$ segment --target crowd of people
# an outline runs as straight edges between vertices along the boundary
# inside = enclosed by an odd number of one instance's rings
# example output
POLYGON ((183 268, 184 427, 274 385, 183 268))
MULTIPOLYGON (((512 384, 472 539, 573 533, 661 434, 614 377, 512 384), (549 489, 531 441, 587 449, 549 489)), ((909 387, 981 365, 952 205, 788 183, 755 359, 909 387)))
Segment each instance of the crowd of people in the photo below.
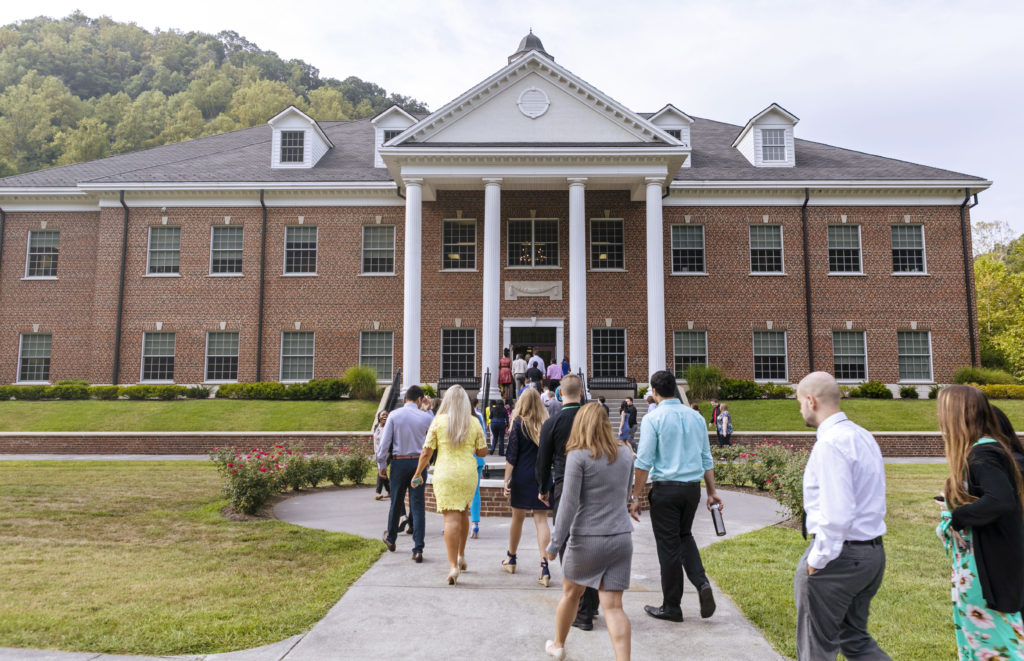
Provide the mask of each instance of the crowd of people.
MULTIPOLYGON (((582 405, 582 379, 566 370, 558 379, 559 407, 552 411, 539 390, 529 386, 531 365, 523 369, 518 355, 503 383, 511 390, 522 378, 523 388, 512 411, 487 410, 494 443, 489 448, 484 431, 488 424, 461 386, 449 387, 438 407, 415 385, 407 390, 402 408, 379 417, 375 438, 379 476, 376 494, 392 495, 384 544, 393 552, 404 521, 413 536, 412 560, 422 562, 425 471, 436 453, 433 486, 438 511, 443 515, 449 585, 455 585, 466 566, 466 548, 474 493, 478 494, 481 458, 496 449, 505 454, 504 491, 514 512, 503 569, 517 572, 523 523, 529 514, 536 530, 540 585, 551 583, 550 562, 561 559, 563 590, 554 615, 554 636, 544 644, 548 655, 563 659, 571 627, 588 632, 601 611, 617 661, 630 658, 631 623, 622 606, 622 593, 630 587, 633 520, 640 521, 642 500, 647 500, 660 568, 662 603, 643 606, 648 617, 681 623, 684 582, 689 581, 696 592, 702 619, 715 613, 715 597, 691 530, 699 506, 722 511, 724 504, 716 489, 707 420, 678 399, 675 376, 664 370, 651 375, 648 411, 637 426, 624 402, 618 429, 613 429, 604 402, 582 405)), ((794 575, 797 656, 800 661, 835 660, 840 652, 848 659, 891 659, 868 632, 869 605, 883 582, 886 560, 884 544, 886 507, 884 466, 877 440, 840 410, 840 388, 832 375, 817 371, 803 378, 795 392, 802 418, 817 433, 803 478, 804 536, 810 538, 794 575)), ((953 385, 940 391, 937 404, 949 475, 939 500, 940 518, 937 532, 951 558, 954 630, 960 659, 1024 659, 1024 481, 1024 450, 1008 419, 974 387, 953 385)), ((712 422, 720 444, 731 443, 732 425, 727 403, 713 402, 712 422)))

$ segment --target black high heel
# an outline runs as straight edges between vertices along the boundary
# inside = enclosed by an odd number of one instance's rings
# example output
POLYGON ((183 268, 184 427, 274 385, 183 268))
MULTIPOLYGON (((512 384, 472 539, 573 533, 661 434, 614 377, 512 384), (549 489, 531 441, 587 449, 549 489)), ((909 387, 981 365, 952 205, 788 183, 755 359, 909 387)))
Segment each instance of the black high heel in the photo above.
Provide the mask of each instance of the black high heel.
POLYGON ((551 575, 549 570, 548 561, 543 559, 540 564, 541 564, 541 575, 537 581, 545 587, 549 587, 551 579, 551 575))

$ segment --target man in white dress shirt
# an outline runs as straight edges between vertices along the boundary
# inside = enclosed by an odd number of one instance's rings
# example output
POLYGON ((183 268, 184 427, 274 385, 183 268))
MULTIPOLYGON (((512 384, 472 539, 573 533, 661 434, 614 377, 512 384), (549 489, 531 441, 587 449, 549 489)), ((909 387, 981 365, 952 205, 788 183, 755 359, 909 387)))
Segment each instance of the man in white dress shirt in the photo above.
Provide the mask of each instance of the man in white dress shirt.
POLYGON ((804 378, 798 386, 797 396, 806 425, 817 429, 817 436, 802 479, 806 530, 815 537, 798 564, 794 584, 794 592, 797 611, 797 656, 799 661, 835 660, 840 650, 850 660, 891 660, 868 633, 867 622, 871 600, 881 585, 885 566, 885 555, 882 538, 886 530, 884 518, 886 512, 884 468, 879 446, 871 434, 848 419, 840 410, 840 389, 834 378, 825 372, 815 372, 804 378))

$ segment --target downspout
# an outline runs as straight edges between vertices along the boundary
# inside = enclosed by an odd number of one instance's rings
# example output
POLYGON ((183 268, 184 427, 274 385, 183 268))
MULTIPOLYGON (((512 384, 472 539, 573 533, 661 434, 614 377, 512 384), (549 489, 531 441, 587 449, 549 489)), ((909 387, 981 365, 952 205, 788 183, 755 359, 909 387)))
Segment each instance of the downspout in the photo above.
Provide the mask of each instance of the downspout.
POLYGON ((977 203, 977 198, 975 194, 975 203, 971 207, 967 206, 971 196, 970 188, 966 188, 964 202, 960 206, 960 212, 963 266, 964 270, 969 339, 971 355, 971 365, 976 368, 978 364, 976 356, 976 350, 974 312, 974 307, 971 288, 971 258, 969 253, 966 214, 966 208, 973 208, 977 203))
POLYGON ((261 234, 261 246, 259 274, 258 314, 257 331, 256 362, 255 382, 261 382, 262 354, 262 346, 264 315, 265 283, 264 273, 265 269, 266 240, 267 226, 267 209, 264 199, 264 189, 260 189, 259 200, 262 215, 261 234))
POLYGON ((115 330, 113 364, 111 385, 119 385, 120 352, 123 316, 123 307, 126 271, 126 260, 129 222, 129 209, 125 201, 125 193, 122 189, 118 197, 123 210, 123 222, 122 243, 117 310, 115 330))
POLYGON ((396 192, 397 196, 405 201, 406 197, 403 193, 401 187, 397 187, 396 192))
POLYGON ((4 232, 6 217, 6 213, 4 209, 0 207, 0 267, 2 267, 3 244, 4 232))
POLYGON ((807 208, 809 200, 809 188, 805 188, 805 198, 801 207, 801 216, 803 240, 804 274, 806 321, 806 328, 808 345, 809 371, 814 373, 815 369, 813 337, 812 308, 808 241, 807 208))

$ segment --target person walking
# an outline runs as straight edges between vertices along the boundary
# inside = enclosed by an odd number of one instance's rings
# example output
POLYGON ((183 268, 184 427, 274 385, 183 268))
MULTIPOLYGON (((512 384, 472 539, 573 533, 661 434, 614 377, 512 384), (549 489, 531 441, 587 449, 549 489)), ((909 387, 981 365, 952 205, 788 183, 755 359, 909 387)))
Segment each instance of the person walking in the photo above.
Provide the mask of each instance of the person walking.
POLYGON ((716 427, 718 446, 723 447, 731 444, 731 438, 733 431, 731 416, 726 403, 722 403, 718 417, 716 427))
MULTIPOLYGON (((378 414, 376 424, 372 432, 375 454, 379 452, 380 446, 383 436, 383 431, 388 415, 388 410, 381 410, 378 414)), ((390 485, 386 474, 382 477, 378 472, 375 493, 375 500, 381 500, 385 497, 390 498, 390 485), (382 496, 382 489, 387 494, 382 496)))
POLYGON ((549 388, 553 391, 559 386, 561 379, 563 375, 561 366, 557 363, 553 362, 547 367, 546 374, 546 379, 549 388))
MULTIPOLYGON (((536 468, 536 485, 539 501, 551 505, 554 516, 553 523, 557 523, 557 512, 562 492, 566 461, 566 449, 576 416, 580 409, 582 396, 582 381, 578 375, 570 374, 563 379, 562 387, 563 405, 557 416, 547 419, 541 429, 536 468)), ((576 617, 571 625, 586 631, 593 630, 593 620, 599 608, 597 589, 587 588, 579 600, 576 617)))
MULTIPOLYGON (((522 354, 517 354, 515 359, 512 363, 512 371, 515 382, 515 390, 517 397, 519 392, 525 384, 526 374, 528 368, 528 364, 523 358, 522 354)), ((511 395, 508 399, 511 401, 511 395)))
POLYGON ((565 645, 572 617, 585 588, 596 589, 603 610, 616 661, 629 661, 631 651, 631 624, 622 607, 622 594, 630 585, 633 528, 627 508, 632 474, 632 449, 613 437, 607 415, 599 404, 591 403, 581 408, 575 419, 566 449, 565 470, 556 526, 546 551, 548 560, 554 560, 563 547, 563 592, 556 611, 555 636, 545 646, 547 654, 559 659, 565 659, 565 645))
POLYGON ((684 573, 698 591, 701 618, 709 618, 716 609, 713 593, 691 530, 694 517, 701 498, 701 478, 705 483, 707 495, 706 504, 709 510, 716 505, 722 510, 723 503, 716 490, 710 445, 703 417, 697 412, 683 405, 676 395, 676 377, 668 371, 657 371, 651 377, 651 388, 658 405, 657 410, 643 417, 635 465, 633 496, 629 509, 635 518, 640 514, 639 501, 649 477, 652 481, 650 496, 650 514, 660 567, 663 601, 660 607, 646 605, 643 610, 653 618, 674 622, 684 621, 681 606, 684 573))
POLYGON ((505 455, 505 437, 508 430, 508 421, 509 417, 508 410, 504 401, 492 401, 489 407, 489 413, 491 436, 492 441, 490 449, 491 454, 497 452, 499 456, 505 455))
POLYGON ((571 366, 567 357, 564 357, 561 363, 561 367, 562 377, 563 377, 569 374, 571 370, 571 366))
POLYGON ((943 387, 937 398, 938 421, 943 438, 949 474, 945 485, 941 519, 936 531, 953 560, 952 571, 953 617, 957 649, 961 661, 997 659, 1024 659, 1021 635, 1024 604, 1024 488, 1021 477, 1024 451, 1008 420, 1000 417, 979 389, 963 385, 943 387))
POLYGON ((602 395, 598 395, 597 399, 599 403, 603 408, 606 414, 610 416, 610 411, 608 406, 607 406, 605 397, 602 395))
POLYGON ((543 376, 546 366, 543 358, 538 354, 533 354, 527 359, 528 365, 528 371, 530 368, 534 368, 540 371, 543 376))
POLYGON ((503 349, 503 355, 499 362, 499 370, 498 379, 499 389, 501 393, 502 399, 509 399, 511 388, 513 381, 512 364, 509 349, 503 349))
POLYGON ((631 436, 631 432, 629 424, 629 416, 626 403, 624 400, 620 405, 619 414, 619 423, 617 431, 617 439, 626 443, 633 447, 630 437, 631 436))
MULTIPOLYGON (((478 539, 482 510, 482 503, 480 489, 480 482, 483 470, 486 464, 485 459, 481 456, 476 456, 477 476, 477 480, 475 492, 471 503, 470 512, 470 518, 471 528, 470 537, 474 539, 478 539)), ((478 409, 478 400, 476 396, 470 396, 471 407, 480 424, 484 437, 486 446, 486 434, 488 426, 486 422, 485 417, 478 409)))
POLYGON ((450 569, 446 579, 448 585, 455 586, 461 572, 466 569, 465 548, 469 533, 469 510, 479 479, 476 458, 486 456, 487 448, 480 423, 472 410, 469 397, 461 386, 455 385, 446 390, 437 414, 429 428, 413 481, 413 487, 421 487, 423 482, 421 475, 426 469, 435 449, 437 454, 433 477, 433 489, 438 511, 444 518, 444 538, 450 569))
POLYGON ((420 409, 424 396, 420 386, 411 385, 405 394, 403 406, 389 415, 386 422, 380 446, 376 454, 379 477, 386 477, 388 452, 392 456, 390 477, 392 498, 387 527, 382 540, 390 552, 395 552, 399 520, 405 509, 404 504, 407 490, 409 494, 409 517, 412 523, 413 539, 412 560, 418 563, 422 562, 425 532, 425 492, 421 478, 417 484, 413 484, 414 479, 420 476, 417 463, 423 451, 426 434, 434 418, 429 412, 420 409))
POLYGON ((796 389, 800 412, 807 426, 817 429, 816 439, 807 462, 803 478, 803 495, 805 514, 805 531, 815 536, 799 561, 794 580, 794 594, 797 613, 797 661, 826 661, 836 659, 840 651, 850 660, 890 660, 867 631, 870 602, 882 583, 885 567, 885 553, 882 538, 886 531, 885 475, 881 453, 875 438, 840 411, 840 389, 835 379, 826 372, 814 372, 803 378, 796 389))
POLYGON ((658 405, 654 399, 653 395, 647 393, 645 400, 647 404, 647 413, 649 413, 656 409, 658 405))
POLYGON ((717 433, 718 418, 721 408, 718 398, 712 398, 710 401, 712 407, 710 424, 712 428, 716 430, 716 439, 719 447, 723 446, 721 435, 717 433))
POLYGON ((513 516, 509 532, 509 543, 506 557, 501 563, 508 573, 515 573, 517 565, 517 551, 521 538, 523 525, 527 512, 531 511, 537 535, 541 571, 539 582, 547 588, 551 577, 547 560, 544 554, 550 538, 550 531, 547 519, 550 506, 539 500, 536 482, 536 470, 537 452, 541 427, 548 418, 547 412, 536 392, 530 390, 517 402, 513 415, 504 475, 504 495, 509 498, 513 516))
POLYGON ((632 398, 627 398, 624 400, 626 411, 628 414, 629 436, 629 442, 635 453, 637 448, 636 433, 638 429, 638 412, 636 407, 632 398))

